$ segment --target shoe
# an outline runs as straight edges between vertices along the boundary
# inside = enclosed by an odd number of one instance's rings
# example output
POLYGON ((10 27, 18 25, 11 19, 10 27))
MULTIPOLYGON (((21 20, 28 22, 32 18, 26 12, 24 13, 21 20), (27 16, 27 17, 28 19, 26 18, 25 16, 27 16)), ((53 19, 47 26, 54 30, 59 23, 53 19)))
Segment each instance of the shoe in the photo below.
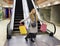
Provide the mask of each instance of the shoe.
POLYGON ((25 38, 26 41, 29 41, 27 40, 29 39, 25 38))
POLYGON ((35 42, 32 38, 31 41, 31 42, 35 42))

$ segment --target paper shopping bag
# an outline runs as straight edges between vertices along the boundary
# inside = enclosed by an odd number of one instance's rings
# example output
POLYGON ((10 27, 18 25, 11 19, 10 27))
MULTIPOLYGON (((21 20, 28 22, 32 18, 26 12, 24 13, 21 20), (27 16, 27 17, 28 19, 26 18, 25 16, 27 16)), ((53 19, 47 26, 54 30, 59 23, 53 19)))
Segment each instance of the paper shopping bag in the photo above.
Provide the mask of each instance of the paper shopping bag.
POLYGON ((40 28, 40 31, 45 32, 46 32, 47 28, 47 25, 43 23, 42 24, 40 28))
POLYGON ((20 26, 22 25, 19 26, 20 34, 27 34, 27 31, 25 26, 24 25, 20 26))

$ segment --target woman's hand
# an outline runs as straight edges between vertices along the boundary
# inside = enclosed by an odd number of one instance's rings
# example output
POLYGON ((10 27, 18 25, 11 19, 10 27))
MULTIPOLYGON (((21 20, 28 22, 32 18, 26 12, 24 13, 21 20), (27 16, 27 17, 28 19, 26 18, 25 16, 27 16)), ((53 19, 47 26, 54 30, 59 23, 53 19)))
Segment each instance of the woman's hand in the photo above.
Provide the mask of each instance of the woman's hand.
POLYGON ((21 23, 21 22, 22 21, 18 22, 21 23))

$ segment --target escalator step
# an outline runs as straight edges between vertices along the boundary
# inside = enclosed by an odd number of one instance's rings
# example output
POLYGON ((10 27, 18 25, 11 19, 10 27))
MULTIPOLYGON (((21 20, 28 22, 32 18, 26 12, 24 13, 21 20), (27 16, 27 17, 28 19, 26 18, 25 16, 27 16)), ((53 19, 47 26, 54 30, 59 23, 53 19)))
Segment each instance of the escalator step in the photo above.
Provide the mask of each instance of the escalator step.
POLYGON ((21 23, 15 22, 13 23, 15 24, 19 24, 21 23))
POLYGON ((23 14, 23 12, 21 11, 16 11, 15 14, 23 14))
POLYGON ((22 18, 23 20, 23 15, 18 15, 20 16, 16 15, 15 14, 15 18, 22 18))
POLYGON ((21 21, 21 19, 16 19, 15 17, 14 22, 17 21, 21 21))
POLYGON ((22 18, 15 18, 13 19, 18 19, 22 20, 22 18))
POLYGON ((14 24, 14 29, 16 27, 16 28, 20 26, 16 26, 14 24))
POLYGON ((20 19, 14 19, 14 21, 20 21, 20 19))
POLYGON ((13 31, 19 31, 19 29, 13 29, 13 31))
POLYGON ((16 23, 16 22, 13 24, 19 24, 21 23, 16 23))
POLYGON ((19 27, 20 24, 14 24, 14 27, 19 27))
POLYGON ((15 28, 12 30, 16 31, 19 31, 19 28, 15 28))
POLYGON ((15 16, 23 16, 23 14, 22 14, 18 13, 20 14, 15 14, 15 16))
POLYGON ((19 23, 21 21, 14 21, 14 23, 19 23))
POLYGON ((19 16, 17 17, 23 17, 23 15, 15 15, 15 17, 19 16))
POLYGON ((20 19, 18 18, 23 19, 23 17, 21 17, 17 16, 17 17, 14 18, 16 19, 20 19))

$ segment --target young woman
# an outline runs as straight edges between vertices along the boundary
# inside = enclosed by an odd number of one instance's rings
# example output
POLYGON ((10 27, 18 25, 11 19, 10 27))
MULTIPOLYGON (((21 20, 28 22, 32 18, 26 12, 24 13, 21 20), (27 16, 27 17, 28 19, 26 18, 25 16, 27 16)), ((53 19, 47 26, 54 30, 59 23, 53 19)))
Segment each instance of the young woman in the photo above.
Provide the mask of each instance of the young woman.
POLYGON ((29 17, 24 20, 24 19, 20 21, 20 23, 25 21, 30 18, 30 26, 27 36, 25 38, 26 41, 28 41, 28 37, 33 43, 34 41, 34 40, 36 37, 37 31, 38 33, 37 27, 38 17, 37 17, 35 9, 32 9, 29 15, 31 16, 29 17))

